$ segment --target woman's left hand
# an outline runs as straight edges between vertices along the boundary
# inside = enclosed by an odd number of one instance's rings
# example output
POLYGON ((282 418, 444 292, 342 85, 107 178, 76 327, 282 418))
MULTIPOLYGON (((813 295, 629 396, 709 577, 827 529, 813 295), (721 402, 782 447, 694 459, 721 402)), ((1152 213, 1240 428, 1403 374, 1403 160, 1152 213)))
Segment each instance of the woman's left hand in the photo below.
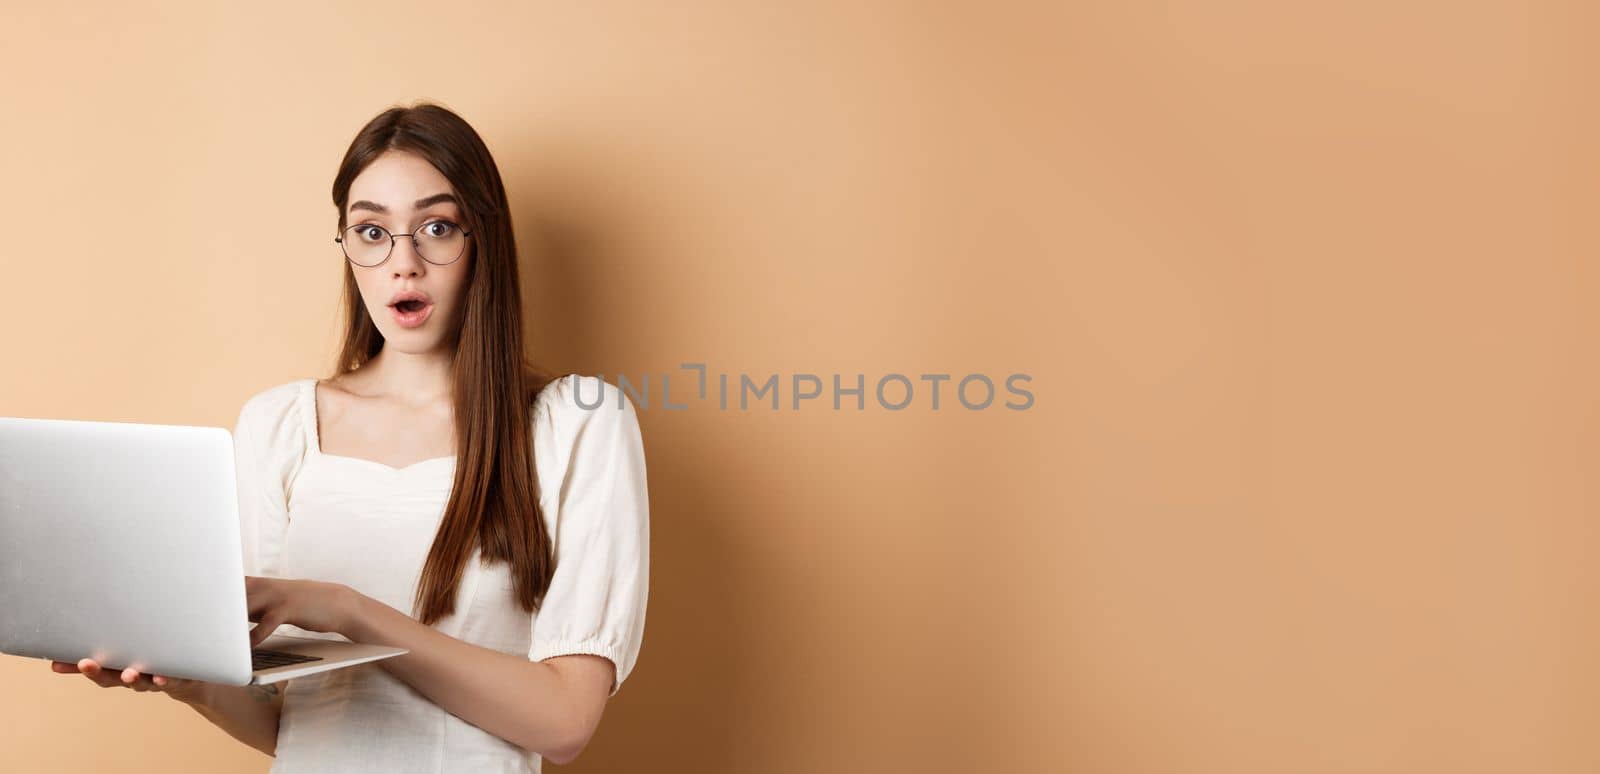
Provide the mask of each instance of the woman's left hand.
POLYGON ((311 631, 343 633, 348 629, 356 606, 356 592, 346 585, 307 580, 245 576, 249 620, 258 622, 250 634, 250 646, 255 648, 278 627, 287 624, 311 631))

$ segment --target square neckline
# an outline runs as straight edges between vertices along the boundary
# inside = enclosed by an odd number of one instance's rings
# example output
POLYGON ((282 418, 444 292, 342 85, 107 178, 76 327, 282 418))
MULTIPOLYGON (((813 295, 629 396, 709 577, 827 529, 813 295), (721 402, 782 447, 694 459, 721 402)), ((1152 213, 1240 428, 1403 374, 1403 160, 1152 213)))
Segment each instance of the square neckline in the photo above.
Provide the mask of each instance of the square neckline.
POLYGON ((315 377, 304 379, 301 395, 305 410, 303 414, 305 420, 303 424, 307 442, 307 449, 314 456, 332 460, 343 460, 375 467, 393 474, 401 474, 425 465, 446 461, 455 462, 458 455, 441 456, 428 458, 400 467, 396 467, 375 460, 353 456, 327 453, 322 450, 318 425, 319 420, 316 403, 316 390, 319 379, 315 377))

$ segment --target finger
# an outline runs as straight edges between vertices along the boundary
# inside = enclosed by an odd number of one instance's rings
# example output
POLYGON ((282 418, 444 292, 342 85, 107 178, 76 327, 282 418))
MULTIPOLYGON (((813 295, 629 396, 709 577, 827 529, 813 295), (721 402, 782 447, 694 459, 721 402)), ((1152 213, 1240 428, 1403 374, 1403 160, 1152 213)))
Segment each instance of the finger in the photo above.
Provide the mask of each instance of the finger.
POLYGON ((149 676, 155 690, 182 695, 196 690, 195 686, 201 681, 191 679, 170 677, 162 675, 149 676))
POLYGON ((116 675, 107 673, 99 664, 90 659, 84 659, 79 662, 79 669, 86 677, 101 687, 111 687, 119 685, 120 681, 116 675))
POLYGON ((77 673, 81 672, 75 664, 52 660, 51 667, 54 672, 68 674, 77 673))
POLYGON ((117 685, 121 682, 113 675, 107 674, 97 663, 81 670, 88 679, 101 687, 112 687, 117 685))
POLYGON ((275 606, 276 600, 271 598, 267 593, 259 593, 247 599, 247 620, 254 621, 259 621, 261 616, 275 606))
POLYGON ((122 683, 127 686, 139 691, 150 691, 159 690, 159 686, 154 682, 154 675, 143 673, 134 668, 130 667, 122 671, 119 676, 122 683))
POLYGON ((246 576, 247 613, 252 620, 271 606, 275 600, 276 596, 270 583, 265 582, 265 579, 252 576, 246 576))
POLYGON ((250 646, 253 648, 258 646, 279 626, 285 621, 276 616, 263 616, 262 619, 254 629, 250 631, 250 646))

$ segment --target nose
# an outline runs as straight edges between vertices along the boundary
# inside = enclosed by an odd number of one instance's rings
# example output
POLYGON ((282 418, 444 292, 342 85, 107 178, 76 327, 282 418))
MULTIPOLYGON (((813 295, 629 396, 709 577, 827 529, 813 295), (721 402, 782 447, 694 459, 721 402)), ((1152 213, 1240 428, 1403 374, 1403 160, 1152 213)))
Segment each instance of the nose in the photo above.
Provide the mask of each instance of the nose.
POLYGON ((394 241, 393 253, 390 257, 390 267, 395 277, 416 276, 424 270, 425 263, 418 252, 414 236, 409 235, 397 235, 394 241))

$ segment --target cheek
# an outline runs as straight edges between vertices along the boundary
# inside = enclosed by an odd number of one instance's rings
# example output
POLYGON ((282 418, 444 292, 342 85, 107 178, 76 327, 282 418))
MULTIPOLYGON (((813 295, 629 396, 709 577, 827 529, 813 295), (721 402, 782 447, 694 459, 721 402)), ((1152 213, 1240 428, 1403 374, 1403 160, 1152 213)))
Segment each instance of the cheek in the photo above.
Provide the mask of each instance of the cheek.
POLYGON ((452 278, 452 282, 449 287, 448 294, 452 304, 459 307, 465 303, 468 289, 468 279, 470 276, 470 272, 463 271, 459 276, 452 278))
POLYGON ((356 282, 363 303, 369 311, 375 314, 384 310, 385 303, 381 296, 381 289, 371 286, 370 282, 358 274, 356 282))

